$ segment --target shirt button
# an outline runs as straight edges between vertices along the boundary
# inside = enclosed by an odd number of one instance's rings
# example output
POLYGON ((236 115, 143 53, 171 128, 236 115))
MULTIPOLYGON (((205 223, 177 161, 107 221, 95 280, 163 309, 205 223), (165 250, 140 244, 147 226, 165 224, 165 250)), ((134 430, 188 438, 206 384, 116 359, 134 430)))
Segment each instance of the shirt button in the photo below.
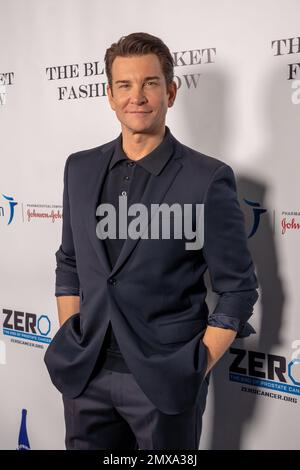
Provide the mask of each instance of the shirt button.
POLYGON ((127 181, 131 178, 128 176, 124 176, 124 180, 128 180, 127 181))
POLYGON ((135 162, 131 161, 127 163, 128 164, 126 165, 131 167, 135 165, 135 162))
POLYGON ((127 194, 127 192, 126 191, 122 191, 121 194, 122 196, 126 196, 127 194))
POLYGON ((116 285, 117 280, 115 279, 117 278, 110 278, 109 281, 110 284, 115 285, 116 285))

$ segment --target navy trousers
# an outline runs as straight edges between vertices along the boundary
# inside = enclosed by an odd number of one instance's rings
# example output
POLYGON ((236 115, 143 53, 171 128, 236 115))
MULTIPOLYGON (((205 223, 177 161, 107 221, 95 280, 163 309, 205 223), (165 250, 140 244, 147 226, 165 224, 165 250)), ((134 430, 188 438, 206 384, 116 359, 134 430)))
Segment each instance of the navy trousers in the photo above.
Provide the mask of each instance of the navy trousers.
POLYGON ((98 367, 94 372, 85 389, 79 397, 71 398, 62 395, 66 430, 65 439, 66 450, 114 450, 121 449, 134 450, 143 449, 198 450, 202 426, 202 416, 205 410, 209 379, 209 374, 203 382, 198 395, 197 403, 186 411, 175 415, 164 414, 156 408, 142 390, 131 373, 123 373, 98 367))

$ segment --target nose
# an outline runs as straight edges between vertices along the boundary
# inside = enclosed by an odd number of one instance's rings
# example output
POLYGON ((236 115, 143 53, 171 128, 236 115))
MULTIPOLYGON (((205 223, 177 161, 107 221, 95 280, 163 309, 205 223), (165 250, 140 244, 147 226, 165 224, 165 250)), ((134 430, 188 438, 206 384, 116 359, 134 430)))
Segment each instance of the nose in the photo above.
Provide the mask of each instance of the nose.
POLYGON ((131 98, 131 102, 134 104, 139 105, 144 104, 147 100, 147 99, 144 94, 143 87, 141 87, 137 86, 132 88, 131 98))

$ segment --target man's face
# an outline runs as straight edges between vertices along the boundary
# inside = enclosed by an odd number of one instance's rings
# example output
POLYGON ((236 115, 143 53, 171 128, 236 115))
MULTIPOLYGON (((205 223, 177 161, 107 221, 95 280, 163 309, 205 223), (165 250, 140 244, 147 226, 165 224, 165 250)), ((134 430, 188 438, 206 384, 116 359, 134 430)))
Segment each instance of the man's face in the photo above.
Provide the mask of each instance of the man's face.
POLYGON ((117 118, 121 122, 122 130, 125 128, 132 133, 150 133, 157 132, 165 123, 165 118, 168 107, 172 106, 176 96, 176 83, 173 81, 167 89, 165 80, 158 57, 153 53, 147 55, 124 57, 116 57, 112 65, 112 90, 107 85, 107 93, 111 107, 116 113, 117 118))

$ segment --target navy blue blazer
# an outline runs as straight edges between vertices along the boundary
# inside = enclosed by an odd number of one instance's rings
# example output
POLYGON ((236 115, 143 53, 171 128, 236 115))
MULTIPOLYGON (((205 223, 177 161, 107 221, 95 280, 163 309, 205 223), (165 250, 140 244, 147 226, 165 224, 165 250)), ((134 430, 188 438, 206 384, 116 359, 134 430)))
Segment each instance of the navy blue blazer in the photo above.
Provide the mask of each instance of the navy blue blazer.
POLYGON ((240 338, 254 331, 247 321, 253 312, 253 307, 258 297, 258 286, 253 264, 247 245, 243 214, 237 199, 235 176, 231 167, 220 160, 203 154, 182 144, 171 134, 175 147, 174 155, 158 175, 152 175, 140 202, 149 208, 152 203, 204 204, 204 246, 199 250, 185 250, 186 239, 159 239, 127 238, 115 265, 110 269, 103 242, 96 234, 98 198, 117 139, 97 147, 71 154, 66 160, 64 174, 62 242, 56 254, 56 289, 68 295, 80 295, 80 311, 71 316, 57 331, 45 354, 44 359, 53 383, 61 393, 69 397, 80 396, 95 366, 110 320, 126 363, 143 391, 159 410, 168 414, 180 413, 194 404, 206 371, 208 351, 202 340, 207 324, 237 330, 240 338), (208 267, 213 291, 219 294, 217 305, 210 315, 205 300, 207 291, 203 278, 208 267))

